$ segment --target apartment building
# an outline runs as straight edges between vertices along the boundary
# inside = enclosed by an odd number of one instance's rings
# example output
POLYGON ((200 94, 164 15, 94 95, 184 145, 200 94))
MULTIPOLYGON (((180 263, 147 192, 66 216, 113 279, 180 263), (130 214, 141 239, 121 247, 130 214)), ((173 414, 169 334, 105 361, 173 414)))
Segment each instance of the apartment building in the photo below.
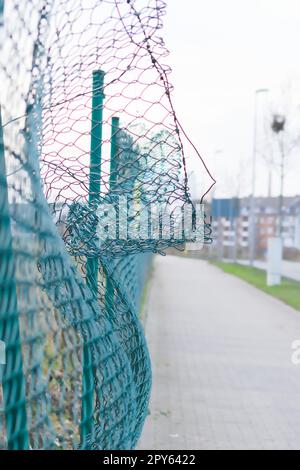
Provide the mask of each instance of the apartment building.
MULTIPOLYGON (((250 213, 251 197, 246 198, 218 199, 213 200, 211 206, 211 210, 213 221, 214 253, 221 257, 226 257, 247 256, 249 249, 250 223, 250 213)), ((256 256, 263 256, 266 254, 268 239, 277 235, 279 231, 280 220, 279 215, 279 198, 269 197, 257 197, 255 200, 255 222, 254 231, 256 256)), ((284 250, 300 250, 300 196, 286 197, 283 200, 282 233, 284 250)))

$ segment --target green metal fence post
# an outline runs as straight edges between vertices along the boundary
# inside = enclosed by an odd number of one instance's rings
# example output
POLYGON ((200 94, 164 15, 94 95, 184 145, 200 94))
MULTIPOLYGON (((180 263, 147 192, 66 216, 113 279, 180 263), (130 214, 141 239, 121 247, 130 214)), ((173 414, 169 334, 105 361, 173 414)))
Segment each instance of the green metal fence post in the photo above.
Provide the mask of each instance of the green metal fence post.
MULTIPOLYGON (((93 72, 92 118, 91 121, 91 141, 90 164, 89 191, 89 202, 91 206, 100 200, 101 180, 102 135, 103 127, 103 123, 104 79, 105 73, 100 70, 93 72)), ((88 437, 93 434, 94 424, 93 420, 94 412, 94 376, 92 364, 92 356, 90 344, 85 344, 83 354, 83 373, 82 396, 81 436, 81 446, 84 448, 89 448, 88 437)), ((97 258, 87 258, 86 271, 87 283, 95 296, 97 296, 98 290, 98 274, 99 264, 97 258)))
MULTIPOLYGON (((112 194, 116 187, 117 183, 117 159, 119 151, 118 143, 119 121, 120 121, 119 117, 113 117, 111 125, 111 143, 110 166, 110 175, 109 182, 110 190, 112 194)), ((106 273, 106 291, 105 298, 106 308, 109 313, 113 304, 114 296, 114 288, 112 282, 109 277, 108 273, 106 273)))
POLYGON ((9 450, 27 450, 29 447, 29 439, 27 426, 26 405, 25 381, 23 369, 22 347, 19 323, 19 318, 17 306, 17 290, 15 278, 15 261, 13 251, 12 236, 9 209, 8 194, 4 149, 3 132, 0 107, 0 340, 4 342, 6 347, 6 363, 4 367, 2 379, 3 383, 3 395, 6 424, 7 446, 9 450))
POLYGON ((89 203, 99 200, 101 185, 101 170, 102 148, 103 117, 104 84, 104 79, 105 73, 100 70, 93 72, 93 86, 92 109, 91 138, 90 168, 89 191, 89 203))

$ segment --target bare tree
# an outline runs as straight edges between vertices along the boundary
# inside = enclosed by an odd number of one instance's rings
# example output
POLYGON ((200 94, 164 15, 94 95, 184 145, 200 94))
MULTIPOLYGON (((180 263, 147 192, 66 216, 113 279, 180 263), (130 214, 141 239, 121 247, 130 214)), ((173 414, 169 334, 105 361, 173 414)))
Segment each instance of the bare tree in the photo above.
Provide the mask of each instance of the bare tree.
POLYGON ((272 196, 272 184, 275 171, 280 175, 281 185, 283 184, 282 193, 284 190, 284 185, 285 177, 292 166, 295 153, 300 144, 300 129, 299 125, 300 111, 300 104, 299 83, 295 80, 290 80, 282 85, 279 95, 270 102, 263 117, 263 129, 259 154, 264 161, 268 171, 268 195, 272 196), (285 117, 284 129, 277 132, 277 128, 276 118, 285 117))

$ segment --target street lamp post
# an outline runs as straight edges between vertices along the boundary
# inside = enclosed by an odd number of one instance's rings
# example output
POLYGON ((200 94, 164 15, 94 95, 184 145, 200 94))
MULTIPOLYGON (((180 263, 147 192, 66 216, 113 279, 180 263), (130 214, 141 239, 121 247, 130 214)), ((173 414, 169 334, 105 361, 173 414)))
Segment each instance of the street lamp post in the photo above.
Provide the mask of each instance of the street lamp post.
POLYGON ((267 93, 269 90, 265 88, 255 90, 255 98, 254 121, 253 148, 252 171, 252 186, 250 202, 249 221, 249 260, 250 266, 254 265, 255 256, 256 252, 255 246, 256 242, 256 232, 255 227, 256 223, 255 218, 255 194, 256 172, 257 148, 257 109, 258 111, 257 101, 258 95, 262 93, 267 93))

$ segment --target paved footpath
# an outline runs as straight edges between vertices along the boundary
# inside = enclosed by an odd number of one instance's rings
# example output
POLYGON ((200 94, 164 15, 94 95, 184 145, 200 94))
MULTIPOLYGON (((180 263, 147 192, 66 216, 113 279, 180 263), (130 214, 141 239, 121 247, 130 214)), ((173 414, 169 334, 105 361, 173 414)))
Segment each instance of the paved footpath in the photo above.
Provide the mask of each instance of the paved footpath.
POLYGON ((296 339, 300 339, 300 313, 238 279, 227 274, 203 261, 169 256, 155 258, 154 273, 146 308, 146 330, 152 359, 154 379, 152 399, 150 411, 139 448, 153 450, 228 449, 300 449, 300 366, 293 365, 291 359, 291 343, 296 339))

